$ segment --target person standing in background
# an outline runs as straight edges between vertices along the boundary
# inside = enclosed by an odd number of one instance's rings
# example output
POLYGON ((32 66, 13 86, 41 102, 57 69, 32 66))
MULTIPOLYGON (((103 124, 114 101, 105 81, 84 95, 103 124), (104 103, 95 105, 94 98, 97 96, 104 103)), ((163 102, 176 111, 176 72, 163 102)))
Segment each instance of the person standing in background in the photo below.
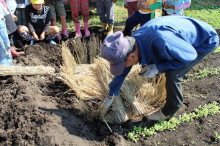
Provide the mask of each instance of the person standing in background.
MULTIPOLYGON (((137 11, 138 11, 138 6, 137 8, 138 3, 138 0, 124 0, 124 8, 126 8, 128 12, 128 17, 129 17, 137 11)), ((137 24, 136 28, 137 30, 138 26, 137 24)))
POLYGON ((107 35, 111 35, 113 33, 114 19, 114 3, 118 2, 116 1, 118 0, 96 0, 96 5, 100 20, 102 24, 102 28, 97 31, 102 32, 106 30, 108 31, 107 35))
POLYGON ((0 66, 11 66, 12 64, 12 58, 10 48, 10 44, 7 32, 7 30, 4 17, 8 15, 9 13, 6 8, 1 4, 3 3, 0 3, 0 33, 1 31, 0 36, 0 66))
POLYGON ((138 0, 138 6, 139 10, 137 11, 126 20, 126 24, 123 32, 125 36, 131 36, 133 28, 139 24, 142 26, 143 25, 148 21, 154 18, 155 16, 155 10, 158 8, 162 7, 162 0, 138 0))
POLYGON ((23 40, 30 41, 30 45, 32 45, 36 42, 34 41, 45 41, 51 44, 56 45, 56 41, 55 43, 53 40, 57 35, 59 32, 59 28, 56 26, 50 26, 51 24, 51 18, 50 9, 49 7, 44 5, 44 0, 31 0, 31 4, 27 6, 26 6, 25 10, 26 18, 26 26, 20 25, 19 24, 18 32, 20 36, 21 36, 23 40))
POLYGON ((137 8, 138 0, 124 0, 124 8, 126 8, 128 12, 128 17, 135 13, 137 10, 138 12, 138 6, 137 8))
POLYGON ((12 56, 13 57, 19 56, 20 55, 25 53, 23 52, 18 52, 15 50, 14 43, 14 37, 13 39, 14 34, 16 31, 18 27, 17 26, 15 22, 17 18, 13 13, 14 12, 15 12, 16 7, 15 8, 14 4, 17 5, 16 4, 15 0, 7 0, 7 3, 6 1, 6 0, 0 0, 0 2, 9 13, 9 14, 5 16, 5 22, 7 30, 8 37, 10 42, 10 48, 12 56), (8 1, 9 5, 7 4, 8 1), (10 6, 12 7, 9 7, 10 6))
POLYGON ((17 20, 17 25, 26 25, 26 18, 25 15, 26 17, 25 12, 25 7, 30 4, 30 1, 28 0, 16 0, 17 3, 16 14, 18 21, 17 20))
MULTIPOLYGON (((165 15, 183 15, 183 9, 184 9, 188 8, 191 4, 191 0, 163 0, 163 2, 164 10, 165 10, 167 14, 165 15)), ((165 16, 164 14, 163 16, 165 16)))
MULTIPOLYGON (((68 0, 45 0, 46 4, 44 4, 50 7, 51 17, 51 25, 53 26, 57 26, 56 21, 56 12, 60 18, 62 27, 62 36, 63 34, 64 38, 68 38, 69 36, 68 32, 67 31, 66 17, 66 13, 64 5, 65 2, 66 4, 68 0)), ((62 39, 61 34, 60 36, 60 32, 57 36, 57 39, 60 40, 62 39)))
POLYGON ((75 27, 76 38, 77 37, 78 37, 82 38, 82 34, 81 34, 79 18, 78 15, 79 17, 79 10, 81 13, 83 18, 84 26, 84 32, 86 37, 89 37, 90 35, 90 31, 88 29, 89 12, 89 7, 88 0, 70 0, 70 5, 72 12, 72 17, 75 27))

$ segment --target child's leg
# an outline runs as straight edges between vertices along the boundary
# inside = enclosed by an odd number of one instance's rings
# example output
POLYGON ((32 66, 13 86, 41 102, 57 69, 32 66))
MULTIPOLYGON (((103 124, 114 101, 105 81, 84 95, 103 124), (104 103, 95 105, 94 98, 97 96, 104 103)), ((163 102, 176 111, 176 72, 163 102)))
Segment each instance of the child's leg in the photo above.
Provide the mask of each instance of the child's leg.
POLYGON ((25 8, 23 8, 21 9, 22 13, 22 18, 23 24, 21 25, 26 25, 26 17, 25 8))
POLYGON ((46 34, 46 42, 47 40, 50 44, 57 45, 55 44, 57 43, 52 40, 55 39, 59 32, 59 28, 56 26, 50 26, 47 33, 46 34))
POLYGON ((106 10, 106 21, 109 26, 113 26, 114 24, 114 6, 112 0, 106 0, 105 6, 106 10))
POLYGON ((80 0, 70 0, 70 5, 72 12, 72 16, 75 27, 75 32, 76 36, 80 37, 81 39, 82 35, 80 29, 80 25, 78 17, 79 12, 80 8, 80 0))
POLYGON ((84 25, 84 30, 85 34, 87 37, 90 36, 90 31, 88 29, 88 25, 89 13, 89 9, 88 0, 81 0, 80 2, 80 6, 81 10, 80 8, 83 17, 84 25))
POLYGON ((66 28, 66 13, 65 8, 63 2, 60 2, 56 3, 56 4, 55 8, 58 15, 61 19, 61 24, 63 28, 65 26, 66 28))
POLYGON ((132 29, 137 25, 140 23, 139 17, 140 13, 138 11, 134 13, 134 14, 129 17, 128 18, 126 21, 126 23, 125 28, 123 32, 125 36, 129 35, 130 37, 132 29))
POLYGON ((17 33, 18 31, 19 36, 20 35, 23 40, 29 41, 33 39, 33 37, 29 32, 28 28, 26 26, 20 25, 18 27, 17 33))
POLYGON ((78 14, 79 16, 80 4, 80 0, 70 0, 70 5, 72 12, 72 16, 74 24, 75 23, 79 23, 78 14))
POLYGON ((10 49, 10 44, 8 36, 6 27, 4 19, 2 18, 0 21, 0 33, 1 31, 0 36, 0 65, 12 65, 12 59, 10 49))
POLYGON ((127 7, 128 11, 128 18, 130 16, 137 11, 138 11, 137 4, 139 2, 136 1, 134 2, 127 2, 128 8, 127 7))
POLYGON ((63 2, 60 2, 56 3, 56 11, 61 20, 62 29, 62 33, 66 38, 69 37, 68 33, 67 32, 66 17, 66 13, 65 8, 63 2))
POLYGON ((150 14, 141 14, 139 17, 140 25, 142 26, 147 22, 152 19, 151 18, 152 13, 148 13, 150 14))
POLYGON ((106 23, 106 13, 107 11, 105 7, 105 0, 96 0, 96 5, 98 13, 100 20, 102 23, 106 23))

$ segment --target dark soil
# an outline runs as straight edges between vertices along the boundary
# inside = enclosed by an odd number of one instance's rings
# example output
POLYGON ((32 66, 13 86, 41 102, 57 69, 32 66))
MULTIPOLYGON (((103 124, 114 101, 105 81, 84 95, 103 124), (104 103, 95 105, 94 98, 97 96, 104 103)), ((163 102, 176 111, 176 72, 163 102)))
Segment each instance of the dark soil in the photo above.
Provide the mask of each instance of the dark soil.
MULTIPOLYGON (((136 122, 128 121, 120 125, 115 124, 109 126, 113 129, 113 134, 109 131, 105 124, 99 121, 88 121, 74 108, 73 104, 76 97, 69 87, 53 76, 7 76, 5 77, 0 77, 0 145, 80 145, 141 145, 219 145, 219 141, 215 138, 214 130, 220 134, 220 114, 213 116, 208 116, 192 122, 182 124, 173 131, 168 131, 160 132, 153 136, 142 139, 136 143, 134 143, 128 139, 127 135, 132 129, 134 125, 148 126, 153 124, 144 119, 140 122, 136 122)), ((215 101, 220 102, 220 75, 209 76, 192 82, 183 83, 184 104, 177 114, 190 113, 197 107, 215 101)), ((59 66, 62 62, 60 46, 55 46, 41 42, 25 48, 25 55, 15 58, 15 62, 24 66, 34 66, 38 65, 51 66, 55 67, 59 72, 59 66)), ((192 70, 191 73, 200 71, 200 69, 218 67, 220 66, 220 53, 216 53, 209 56, 192 70)), ((105 36, 104 34, 97 34, 101 42, 105 36)), ((97 28, 92 28, 92 32, 97 32, 97 28)))

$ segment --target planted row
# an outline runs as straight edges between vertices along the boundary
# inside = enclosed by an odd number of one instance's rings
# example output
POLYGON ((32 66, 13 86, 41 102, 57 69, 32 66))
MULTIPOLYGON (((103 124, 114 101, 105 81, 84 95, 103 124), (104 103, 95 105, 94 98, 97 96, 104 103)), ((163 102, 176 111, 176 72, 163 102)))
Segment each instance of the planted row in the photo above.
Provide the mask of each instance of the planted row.
POLYGON ((201 118, 210 115, 214 115, 218 113, 219 113, 220 107, 217 102, 214 101, 214 102, 207 105, 201 106, 200 106, 194 110, 194 112, 188 114, 184 113, 184 114, 179 116, 179 118, 174 117, 172 118, 168 121, 162 121, 158 123, 154 124, 154 126, 150 128, 144 127, 139 126, 139 127, 134 126, 133 131, 129 133, 128 132, 128 136, 132 141, 136 142, 142 137, 151 136, 157 133, 158 132, 166 130, 171 130, 169 131, 175 130, 176 127, 182 123, 187 122, 189 122, 195 119, 201 118))

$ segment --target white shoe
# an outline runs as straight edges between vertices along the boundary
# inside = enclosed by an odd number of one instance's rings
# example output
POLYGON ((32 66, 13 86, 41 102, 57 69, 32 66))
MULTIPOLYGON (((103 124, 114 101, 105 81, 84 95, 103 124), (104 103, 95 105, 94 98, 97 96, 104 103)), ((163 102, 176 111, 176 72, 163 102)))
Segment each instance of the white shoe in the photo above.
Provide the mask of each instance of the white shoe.
POLYGON ((170 116, 166 116, 160 111, 162 110, 160 110, 156 112, 147 116, 148 119, 150 120, 159 121, 166 120, 170 119, 170 116))

